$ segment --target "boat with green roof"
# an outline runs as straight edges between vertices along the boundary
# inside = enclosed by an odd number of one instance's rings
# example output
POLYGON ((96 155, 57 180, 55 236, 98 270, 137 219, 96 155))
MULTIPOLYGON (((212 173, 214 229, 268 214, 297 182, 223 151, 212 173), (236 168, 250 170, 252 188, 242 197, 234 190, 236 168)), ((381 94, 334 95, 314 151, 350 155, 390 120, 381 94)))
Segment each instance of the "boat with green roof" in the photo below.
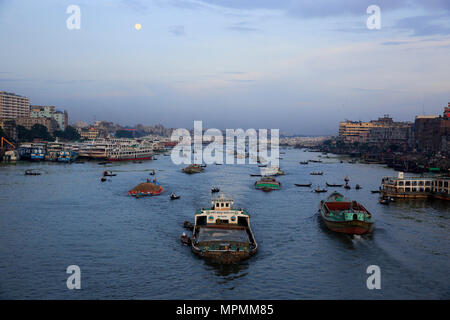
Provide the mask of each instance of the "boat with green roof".
POLYGON ((371 232, 373 229, 374 221, 371 213, 362 205, 356 201, 352 201, 347 199, 341 194, 337 192, 333 192, 326 200, 322 200, 320 203, 319 211, 322 218, 327 227, 331 230, 337 232, 349 234, 363 234, 371 232))
POLYGON ((203 208, 196 211, 191 247, 193 252, 199 256, 217 263, 226 264, 237 263, 250 257, 257 253, 257 244, 250 226, 250 215, 246 210, 233 208, 233 199, 227 198, 223 193, 217 197, 212 199, 212 207, 208 208, 203 208))

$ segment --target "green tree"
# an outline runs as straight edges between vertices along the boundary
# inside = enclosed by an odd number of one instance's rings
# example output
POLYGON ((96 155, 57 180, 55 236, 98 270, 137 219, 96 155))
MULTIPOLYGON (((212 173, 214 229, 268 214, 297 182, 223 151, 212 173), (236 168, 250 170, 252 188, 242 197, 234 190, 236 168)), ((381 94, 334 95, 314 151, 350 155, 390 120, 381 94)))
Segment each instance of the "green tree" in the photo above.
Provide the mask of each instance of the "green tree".
POLYGON ((133 132, 126 130, 117 130, 115 134, 116 137, 119 138, 133 138, 133 132))
POLYGON ((80 134, 76 131, 76 129, 71 126, 67 126, 67 127, 64 131, 58 130, 53 133, 54 137, 69 141, 75 141, 80 139, 81 138, 80 134))
POLYGON ((36 124, 32 126, 31 131, 31 135, 33 139, 38 139, 46 141, 54 141, 54 139, 49 133, 46 127, 40 124, 36 124))
POLYGON ((32 141, 33 139, 31 132, 31 131, 20 125, 17 126, 18 136, 18 140, 21 141, 32 141))

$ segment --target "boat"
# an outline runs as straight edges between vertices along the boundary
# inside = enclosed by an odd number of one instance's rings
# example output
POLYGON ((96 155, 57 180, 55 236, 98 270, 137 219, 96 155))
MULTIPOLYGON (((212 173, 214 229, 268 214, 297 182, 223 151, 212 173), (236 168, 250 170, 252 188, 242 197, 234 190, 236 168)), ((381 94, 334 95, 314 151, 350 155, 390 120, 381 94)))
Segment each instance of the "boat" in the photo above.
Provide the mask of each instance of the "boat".
POLYGON ((100 181, 101 179, 101 182, 104 182, 108 180, 104 177, 101 177, 100 181))
POLYGON ((143 196, 155 196, 159 195, 164 192, 164 190, 160 184, 155 180, 152 181, 154 182, 149 182, 141 183, 132 189, 128 191, 128 194, 132 196, 138 197, 143 196))
POLYGON ((309 162, 316 163, 320 163, 323 161, 321 160, 309 160, 309 162))
POLYGON ((311 187, 312 183, 308 183, 310 184, 295 184, 295 186, 300 187, 311 187))
POLYGON ((199 209, 195 212, 195 220, 191 248, 193 252, 199 256, 215 263, 224 264, 235 264, 247 259, 256 254, 257 250, 257 244, 250 226, 250 215, 246 210, 233 208, 233 199, 226 197, 223 193, 216 198, 211 199, 212 207, 199 209))
POLYGON ((42 147, 36 146, 35 148, 34 146, 31 152, 31 156, 30 156, 32 161, 39 161, 44 160, 45 156, 45 151, 44 147, 42 147))
POLYGON ((327 182, 326 181, 326 185, 329 187, 341 187, 344 185, 342 184, 331 184, 327 182))
POLYGON ((274 176, 283 175, 286 173, 277 166, 271 166, 269 167, 261 167, 260 171, 262 176, 274 176))
POLYGON ((346 189, 351 189, 351 187, 346 183, 344 187, 346 189))
POLYGON ((361 187, 358 183, 357 185, 356 183, 355 188, 357 190, 361 189, 361 187))
POLYGON ((327 192, 327 189, 321 189, 319 185, 316 189, 313 190, 317 193, 322 193, 327 192))
POLYGON ((251 177, 261 177, 261 174, 250 174, 251 177))
POLYGON ((262 177, 259 181, 255 182, 254 186, 255 186, 256 189, 266 191, 279 190, 281 187, 281 183, 277 181, 276 180, 275 178, 266 176, 264 177, 262 177))
POLYGON ((183 225, 183 229, 184 228, 188 230, 193 231, 194 227, 192 223, 188 221, 184 221, 183 225))
POLYGON ((153 148, 149 146, 133 146, 121 145, 112 149, 106 149, 106 160, 111 161, 130 161, 153 160, 153 148))
POLYGON ((112 176, 110 177, 115 176, 118 174, 113 174, 112 171, 104 171, 103 174, 104 177, 108 176, 112 176))
POLYGON ((76 160, 78 156, 78 153, 74 151, 60 151, 58 155, 57 161, 60 162, 70 163, 76 160))
POLYGON ((175 200, 180 198, 179 194, 178 196, 173 193, 171 193, 170 198, 171 200, 175 200))
POLYGON ((191 244, 191 238, 190 240, 189 236, 185 235, 187 234, 183 232, 183 233, 180 238, 181 242, 186 245, 190 246, 191 244))
POLYGON ((373 194, 377 194, 382 192, 379 190, 371 190, 372 195, 373 194))
POLYGON ((323 175, 323 172, 311 172, 310 175, 323 175))
POLYGON ((155 175, 155 171, 153 168, 149 173, 149 175, 155 175))
POLYGON ((423 198, 427 198, 445 200, 450 200, 450 176, 441 175, 439 176, 411 176, 409 177, 405 176, 403 172, 399 172, 397 177, 383 177, 382 180, 380 189, 383 196, 389 197, 393 199, 402 198, 409 198, 414 199, 423 198))
POLYGON ((306 165, 310 162, 306 161, 300 161, 302 162, 298 162, 303 165, 306 165))
POLYGON ((185 173, 190 174, 199 173, 204 171, 204 168, 201 166, 197 164, 192 164, 187 167, 182 169, 182 172, 185 173))
POLYGON ((337 192, 333 192, 327 199, 320 202, 319 211, 323 221, 330 230, 341 233, 350 234, 363 234, 371 232, 373 229, 374 222, 370 213, 361 204, 356 201, 351 201, 347 199, 341 194, 337 192))
POLYGON ((220 189, 217 187, 212 187, 211 190, 212 193, 216 193, 220 192, 220 189))
POLYGON ((379 203, 384 205, 388 205, 390 202, 390 198, 385 196, 381 196, 379 199, 379 203))
POLYGON ((31 169, 27 169, 26 171, 25 169, 25 175, 29 175, 34 176, 41 175, 41 172, 40 172, 36 170, 31 169))

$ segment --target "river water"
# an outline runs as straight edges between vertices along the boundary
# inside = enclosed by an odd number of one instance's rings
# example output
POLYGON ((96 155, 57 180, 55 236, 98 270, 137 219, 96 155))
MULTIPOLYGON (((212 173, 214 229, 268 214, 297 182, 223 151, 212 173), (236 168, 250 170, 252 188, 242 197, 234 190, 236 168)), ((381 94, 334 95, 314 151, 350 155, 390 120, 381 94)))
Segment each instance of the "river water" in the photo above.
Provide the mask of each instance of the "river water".
POLYGON ((323 163, 300 165, 299 161, 317 158, 320 154, 287 148, 279 165, 288 174, 277 178, 282 184, 282 190, 267 193, 255 190, 252 185, 258 178, 248 176, 259 171, 257 165, 209 165, 203 173, 191 175, 181 173, 182 166, 174 165, 168 156, 159 155, 157 160, 106 165, 118 175, 102 183, 99 178, 106 167, 93 162, 78 164, 40 163, 20 162, 15 165, 0 165, 0 298, 7 299, 311 299, 450 299, 450 293, 450 205, 444 201, 415 200, 401 201, 385 206, 378 204, 378 196, 369 191, 378 189, 382 176, 396 174, 393 170, 377 165, 340 163, 337 159, 324 159, 323 163), (179 239, 184 220, 193 221, 194 210, 210 205, 210 186, 217 186, 235 200, 235 206, 245 208, 251 213, 251 225, 260 248, 256 256, 236 266, 213 265, 195 256, 179 239), (324 226, 317 213, 319 203, 327 194, 315 194, 312 189, 295 187, 294 183, 311 183, 325 187, 325 183, 343 183, 344 176, 350 176, 350 185, 361 184, 362 190, 330 188, 362 203, 375 217, 375 227, 372 235, 355 237, 333 233, 324 226), (136 199, 127 195, 127 191, 148 178, 150 169, 156 169, 156 176, 166 191, 162 196, 136 199), (66 268, 70 265, 78 265, 81 270, 81 290, 68 290, 66 268), (369 290, 366 285, 368 265, 378 265, 381 271, 381 290, 369 290), (42 176, 25 176, 24 171, 30 168, 42 169, 42 176), (170 191, 182 196, 180 200, 169 200, 170 191), (310 176, 311 171, 324 171, 324 176, 310 176))

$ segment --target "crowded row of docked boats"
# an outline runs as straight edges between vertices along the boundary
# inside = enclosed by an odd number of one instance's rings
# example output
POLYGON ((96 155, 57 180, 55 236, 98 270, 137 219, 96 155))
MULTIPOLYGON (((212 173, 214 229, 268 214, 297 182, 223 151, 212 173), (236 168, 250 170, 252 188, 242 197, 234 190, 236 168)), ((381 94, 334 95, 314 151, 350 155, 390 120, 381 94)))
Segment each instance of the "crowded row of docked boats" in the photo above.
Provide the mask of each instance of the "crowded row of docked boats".
POLYGON ((68 163, 73 162, 78 158, 82 158, 95 160, 118 161, 132 161, 151 160, 156 152, 165 151, 164 146, 158 141, 111 138, 109 139, 98 139, 80 143, 48 142, 24 143, 19 146, 17 150, 17 160, 45 161, 55 161, 68 163))

